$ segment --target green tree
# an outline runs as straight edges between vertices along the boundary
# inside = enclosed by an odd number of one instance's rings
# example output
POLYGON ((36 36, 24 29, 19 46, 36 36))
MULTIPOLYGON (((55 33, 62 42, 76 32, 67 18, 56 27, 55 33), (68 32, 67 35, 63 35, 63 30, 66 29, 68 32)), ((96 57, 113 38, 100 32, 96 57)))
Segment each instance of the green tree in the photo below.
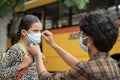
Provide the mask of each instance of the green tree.
POLYGON ((86 5, 88 2, 89 4, 89 0, 64 0, 64 3, 69 7, 75 6, 79 9, 83 9, 86 5))
POLYGON ((7 38, 6 38, 8 34, 6 33, 9 33, 10 27, 11 29, 12 24, 14 21, 14 17, 18 16, 19 15, 15 13, 14 10, 17 6, 20 10, 20 11, 24 11, 24 4, 23 6, 24 2, 29 1, 27 0, 0 0, 0 25, 1 23, 0 27, 0 31, 2 34, 2 36, 0 36, 0 40, 1 38, 0 43, 0 51, 5 51, 6 49, 6 44, 7 38))
POLYGON ((23 7, 24 2, 29 1, 27 0, 0 0, 0 18, 11 20, 13 17, 15 13, 14 12, 15 7, 19 7, 21 11, 24 11, 24 5, 23 7))

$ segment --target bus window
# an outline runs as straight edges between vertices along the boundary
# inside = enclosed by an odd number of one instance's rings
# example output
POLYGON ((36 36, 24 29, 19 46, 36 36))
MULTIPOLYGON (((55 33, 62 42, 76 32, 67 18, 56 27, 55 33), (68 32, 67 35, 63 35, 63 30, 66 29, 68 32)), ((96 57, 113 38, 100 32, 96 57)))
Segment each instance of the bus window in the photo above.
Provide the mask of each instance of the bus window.
POLYGON ((71 16, 72 18, 72 11, 71 13, 72 9, 67 7, 63 2, 59 2, 61 3, 57 3, 51 4, 46 6, 45 13, 46 13, 45 18, 45 29, 51 29, 63 27, 70 26, 72 25, 72 21, 71 16))
POLYGON ((70 14, 71 10, 70 12, 71 9, 66 6, 62 1, 60 4, 59 2, 59 27, 62 27, 71 26, 71 24, 70 21, 71 23, 71 18, 72 14, 70 14))
POLYGON ((58 11, 58 4, 53 4, 46 6, 45 11, 45 29, 57 28, 58 26, 58 16, 59 18, 58 11))

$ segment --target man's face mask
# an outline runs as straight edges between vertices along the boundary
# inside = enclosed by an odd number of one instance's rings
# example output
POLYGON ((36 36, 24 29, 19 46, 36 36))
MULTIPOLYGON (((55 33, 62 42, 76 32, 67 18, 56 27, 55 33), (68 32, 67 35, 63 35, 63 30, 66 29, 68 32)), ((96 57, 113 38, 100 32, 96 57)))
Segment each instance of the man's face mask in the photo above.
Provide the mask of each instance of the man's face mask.
POLYGON ((31 43, 41 43, 41 33, 29 33, 27 36, 27 38, 30 44, 31 43))
POLYGON ((88 52, 88 45, 89 47, 91 43, 90 43, 87 45, 84 44, 83 41, 88 38, 90 37, 87 36, 83 38, 83 36, 82 38, 83 32, 81 32, 80 35, 79 44, 82 49, 86 52, 88 52))
POLYGON ((83 40, 87 39, 88 37, 83 38, 80 34, 80 38, 79 43, 81 48, 86 52, 88 52, 88 46, 84 45, 83 40))

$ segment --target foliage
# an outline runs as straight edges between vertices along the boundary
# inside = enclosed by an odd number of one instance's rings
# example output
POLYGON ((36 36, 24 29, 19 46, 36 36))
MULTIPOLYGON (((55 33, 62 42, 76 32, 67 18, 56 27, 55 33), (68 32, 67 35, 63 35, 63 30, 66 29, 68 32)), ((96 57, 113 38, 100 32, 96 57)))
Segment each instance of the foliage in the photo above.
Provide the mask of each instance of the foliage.
POLYGON ((25 1, 29 1, 27 0, 0 0, 0 17, 6 19, 11 20, 12 19, 14 15, 14 11, 15 7, 19 7, 21 11, 24 11, 24 7, 23 4, 25 1))
POLYGON ((75 6, 80 9, 82 9, 87 5, 85 4, 89 3, 89 0, 64 0, 64 3, 69 7, 75 6))

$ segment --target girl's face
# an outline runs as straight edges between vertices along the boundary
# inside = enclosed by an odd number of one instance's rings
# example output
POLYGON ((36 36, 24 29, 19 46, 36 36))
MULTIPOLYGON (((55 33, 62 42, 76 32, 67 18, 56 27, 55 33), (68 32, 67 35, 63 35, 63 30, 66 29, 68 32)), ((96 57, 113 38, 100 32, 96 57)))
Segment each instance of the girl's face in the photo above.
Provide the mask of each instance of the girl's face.
MULTIPOLYGON (((40 22, 36 22, 34 23, 33 23, 27 31, 23 29, 22 28, 21 32, 24 38, 26 38, 29 43, 40 43, 41 41, 41 36, 42 28, 42 24, 40 22)), ((21 37, 22 37, 22 36, 21 35, 21 37)))

